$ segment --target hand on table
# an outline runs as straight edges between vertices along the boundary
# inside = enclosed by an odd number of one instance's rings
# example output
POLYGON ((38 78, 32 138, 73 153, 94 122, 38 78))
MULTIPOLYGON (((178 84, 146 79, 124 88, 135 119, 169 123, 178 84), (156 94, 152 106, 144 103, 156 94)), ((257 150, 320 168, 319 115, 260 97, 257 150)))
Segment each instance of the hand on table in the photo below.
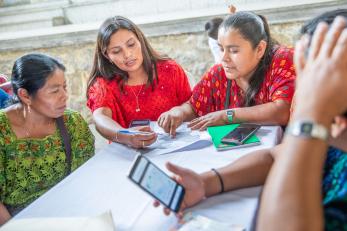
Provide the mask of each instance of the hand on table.
POLYGON ((157 134, 148 126, 137 126, 139 127, 134 127, 130 129, 133 130, 145 132, 145 133, 134 134, 130 134, 128 145, 135 148, 145 148, 145 147, 150 145, 155 142, 157 138, 157 134))
POLYGON ((225 115, 225 111, 223 109, 222 111, 218 111, 209 113, 205 115, 192 120, 193 121, 189 122, 188 127, 192 129, 193 130, 197 130, 199 129, 200 131, 205 130, 208 126, 212 126, 225 125, 226 123, 226 121, 224 119, 225 115))
POLYGON ((180 111, 174 108, 166 112, 162 113, 158 119, 158 125, 163 128, 165 132, 170 134, 173 137, 177 136, 176 135, 176 129, 183 123, 183 119, 181 114, 180 111))

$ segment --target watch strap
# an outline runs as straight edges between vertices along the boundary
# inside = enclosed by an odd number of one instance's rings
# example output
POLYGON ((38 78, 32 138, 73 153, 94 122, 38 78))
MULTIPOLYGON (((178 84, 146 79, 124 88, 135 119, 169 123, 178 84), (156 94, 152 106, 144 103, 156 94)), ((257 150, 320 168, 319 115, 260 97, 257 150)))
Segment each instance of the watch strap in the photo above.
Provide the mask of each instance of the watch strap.
POLYGON ((229 123, 232 123, 234 118, 234 115, 235 113, 233 109, 229 109, 226 111, 226 115, 229 123))
POLYGON ((313 138, 320 139, 325 141, 328 139, 329 135, 328 129, 324 126, 320 124, 316 123, 312 121, 294 121, 289 124, 286 130, 286 134, 289 134, 294 136, 298 136, 306 138, 313 138))

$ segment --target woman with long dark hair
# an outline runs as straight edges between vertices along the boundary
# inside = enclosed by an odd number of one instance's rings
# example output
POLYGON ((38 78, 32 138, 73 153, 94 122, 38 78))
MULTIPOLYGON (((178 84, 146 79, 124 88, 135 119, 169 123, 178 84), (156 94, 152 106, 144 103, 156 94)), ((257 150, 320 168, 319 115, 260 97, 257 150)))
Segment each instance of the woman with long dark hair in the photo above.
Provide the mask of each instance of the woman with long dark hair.
MULTIPOLYGON (((116 16, 106 20, 101 26, 98 34, 93 66, 88 83, 87 95, 88 99, 87 105, 92 111, 97 130, 106 138, 115 142, 123 143, 136 148, 142 148, 153 143, 156 139, 155 133, 139 134, 129 134, 119 133, 119 130, 128 127, 132 120, 150 119, 148 120, 156 121, 159 117, 166 118, 165 112, 189 100, 191 95, 191 91, 186 74, 180 66, 174 61, 166 56, 158 54, 151 46, 144 35, 138 27, 128 19, 120 16, 116 16)), ((139 128, 145 131, 151 131, 149 127, 144 128, 139 128)))
POLYGON ((222 63, 214 65, 202 78, 200 82, 195 86, 190 102, 183 105, 171 111, 172 123, 162 120, 158 123, 167 131, 173 132, 183 121, 191 121, 189 125, 192 129, 204 129, 208 126, 221 125, 229 123, 250 122, 265 124, 277 124, 284 125, 288 122, 290 106, 294 90, 295 71, 293 64, 293 49, 277 45, 271 37, 268 24, 264 17, 251 12, 244 12, 240 11, 230 15, 220 24, 218 35, 218 42, 223 54, 222 63))
MULTIPOLYGON (((179 179, 179 183, 185 188, 184 202, 179 213, 182 217, 182 211, 199 203, 208 197, 234 190, 256 186, 265 184, 250 230, 347 230, 347 142, 347 55, 347 9, 338 9, 321 14, 305 23, 301 30, 302 38, 297 44, 295 53, 296 67, 299 78, 296 91, 296 104, 282 144, 273 148, 254 151, 223 167, 198 174, 189 169, 168 163, 167 168, 175 174, 174 179, 179 179)), ((167 215, 171 211, 166 207, 164 211, 167 215)), ((156 200, 155 205, 160 205, 156 200)))
POLYGON ((47 191, 61 180, 68 174, 80 166, 94 154, 94 138, 85 121, 79 113, 66 108, 68 96, 66 89, 66 80, 64 75, 65 67, 61 62, 49 56, 42 54, 29 54, 21 57, 16 60, 13 67, 11 81, 14 99, 13 104, 0 111, 0 225, 47 191))

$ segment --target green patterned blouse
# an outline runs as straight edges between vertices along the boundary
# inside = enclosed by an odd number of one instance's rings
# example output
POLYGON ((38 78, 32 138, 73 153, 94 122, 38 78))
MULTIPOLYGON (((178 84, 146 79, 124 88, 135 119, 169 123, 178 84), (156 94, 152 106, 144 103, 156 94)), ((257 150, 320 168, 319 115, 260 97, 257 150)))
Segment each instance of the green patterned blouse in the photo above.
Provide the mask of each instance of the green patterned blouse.
MULTIPOLYGON (((64 145, 58 128, 54 134, 41 139, 34 138, 32 139, 18 139, 12 130, 8 119, 4 111, 0 111, 0 201, 13 211, 23 208, 36 199, 64 178, 67 170, 65 161, 66 159, 64 145)), ((69 134, 71 142, 72 170, 76 169, 91 157, 94 153, 94 138, 87 124, 80 114, 71 110, 64 111, 64 121, 69 134)))

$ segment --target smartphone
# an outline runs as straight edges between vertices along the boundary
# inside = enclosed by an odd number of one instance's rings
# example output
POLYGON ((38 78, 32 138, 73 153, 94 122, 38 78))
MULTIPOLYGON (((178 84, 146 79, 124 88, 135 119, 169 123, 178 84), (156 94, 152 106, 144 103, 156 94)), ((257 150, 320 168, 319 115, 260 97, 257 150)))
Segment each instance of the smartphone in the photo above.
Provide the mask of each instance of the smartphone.
POLYGON ((128 175, 128 178, 142 189, 148 193, 153 197, 161 202, 161 203, 174 212, 178 212, 184 197, 185 191, 184 187, 176 182, 159 168, 155 165, 147 158, 142 155, 138 155, 135 160, 132 166, 128 175))
POLYGON ((133 127, 142 126, 148 126, 150 125, 150 121, 149 119, 146 119, 142 120, 132 120, 129 126, 129 128, 133 127))
POLYGON ((221 142, 227 144, 231 144, 240 145, 244 143, 248 138, 258 130, 261 126, 257 124, 240 124, 239 126, 222 138, 221 142))

